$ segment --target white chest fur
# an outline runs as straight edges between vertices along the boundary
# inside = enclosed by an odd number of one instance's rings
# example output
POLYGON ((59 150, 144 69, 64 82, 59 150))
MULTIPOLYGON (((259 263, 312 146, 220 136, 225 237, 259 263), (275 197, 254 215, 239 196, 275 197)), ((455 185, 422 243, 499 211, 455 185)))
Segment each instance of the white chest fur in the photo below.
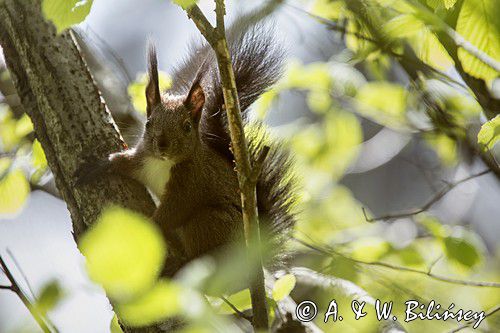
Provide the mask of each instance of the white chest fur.
POLYGON ((142 182, 156 197, 157 201, 160 199, 164 191, 166 185, 170 177, 170 173, 171 169, 174 164, 171 160, 167 160, 159 159, 151 157, 147 157, 144 161, 142 167, 138 172, 137 175, 138 180, 142 182))

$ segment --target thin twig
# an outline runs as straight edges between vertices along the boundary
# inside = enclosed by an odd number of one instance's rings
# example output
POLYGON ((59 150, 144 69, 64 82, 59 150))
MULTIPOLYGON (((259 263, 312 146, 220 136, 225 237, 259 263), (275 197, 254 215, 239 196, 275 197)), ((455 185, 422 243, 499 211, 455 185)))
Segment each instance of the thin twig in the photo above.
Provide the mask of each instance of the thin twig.
POLYGON ((51 332, 44 319, 42 316, 30 302, 21 289, 10 271, 1 255, 0 257, 0 265, 11 285, 8 289, 9 289, 18 295, 18 296, 27 308, 40 327, 45 333, 49 333, 51 332))
POLYGON ((363 265, 375 266, 382 267, 394 270, 418 274, 427 276, 433 279, 448 283, 466 286, 475 287, 483 287, 500 288, 500 283, 496 282, 491 282, 473 281, 456 279, 436 274, 429 272, 411 268, 402 266, 393 265, 388 263, 380 262, 367 262, 352 258, 346 255, 329 248, 327 249, 322 248, 316 245, 311 244, 297 238, 293 238, 295 241, 304 246, 318 252, 329 256, 333 255, 337 255, 342 257, 350 261, 363 265))
POLYGON ((220 296, 220 297, 235 313, 240 317, 249 321, 250 322, 252 322, 252 317, 245 314, 243 312, 236 308, 236 306, 231 303, 226 297, 220 296))
MULTIPOLYGON (((472 320, 450 331, 449 332, 449 333, 453 333, 458 332, 468 327, 474 323, 474 321, 472 320)), ((500 305, 498 305, 496 306, 487 312, 485 314, 484 318, 488 317, 494 314, 499 311, 500 311, 500 305)))
POLYGON ((28 279, 27 278, 26 274, 24 272, 16 259, 10 249, 6 249, 7 254, 9 255, 12 261, 16 267, 18 271, 21 275, 27 286, 31 294, 32 299, 34 302, 35 298, 35 294, 28 279))
MULTIPOLYGON (((257 171, 253 170, 250 161, 250 156, 245 136, 238 95, 232 63, 226 36, 224 17, 226 13, 224 0, 215 0, 216 26, 214 28, 197 5, 192 6, 186 10, 188 16, 195 24, 200 32, 215 52, 221 80, 225 107, 228 121, 232 149, 235 159, 241 196, 244 233, 247 246, 248 257, 256 258, 256 265, 250 283, 250 290, 253 313, 252 324, 255 330, 268 330, 269 327, 262 261, 260 253, 260 236, 256 196, 256 185, 257 171)), ((266 153, 263 153, 264 158, 266 153)))
POLYGON ((362 211, 364 215, 366 221, 369 222, 389 220, 408 217, 416 215, 426 211, 445 196, 449 192, 455 187, 465 182, 489 173, 493 170, 488 169, 481 172, 474 174, 455 182, 446 184, 443 188, 430 199, 422 206, 418 208, 403 212, 399 213, 384 215, 385 216, 374 217, 368 218, 366 210, 363 206, 362 211))

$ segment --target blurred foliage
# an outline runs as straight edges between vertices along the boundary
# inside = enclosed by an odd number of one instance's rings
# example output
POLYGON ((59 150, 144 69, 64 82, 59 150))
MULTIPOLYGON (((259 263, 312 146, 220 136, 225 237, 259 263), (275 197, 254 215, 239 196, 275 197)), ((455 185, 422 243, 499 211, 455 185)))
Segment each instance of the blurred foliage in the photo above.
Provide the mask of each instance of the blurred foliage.
MULTIPOLYGON (((499 279, 498 249, 488 252, 482 239, 470 228, 453 224, 461 221, 441 221, 433 211, 385 222, 367 223, 362 210, 363 204, 343 182, 362 157, 360 153, 376 132, 386 129, 410 136, 414 142, 423 142, 425 151, 434 154, 443 173, 469 167, 471 157, 463 152, 463 138, 484 122, 477 136, 478 144, 491 154, 500 137, 500 116, 485 122, 481 119, 485 113, 474 96, 473 87, 468 87, 460 78, 455 67, 482 81, 490 89, 500 73, 470 52, 471 48, 498 63, 500 56, 499 0, 310 0, 303 3, 313 14, 334 24, 345 44, 344 50, 321 61, 306 63, 295 60, 289 62, 282 80, 272 89, 262 95, 253 107, 258 117, 264 119, 288 93, 298 93, 303 97, 308 109, 305 117, 282 132, 297 161, 296 173, 302 177, 301 213, 294 237, 329 250, 317 254, 291 241, 290 248, 306 255, 301 259, 311 269, 357 283, 375 298, 394 302, 396 316, 404 317, 403 302, 411 298, 427 302, 433 298, 445 306, 454 302, 457 308, 487 310, 499 302, 496 290, 439 282, 426 276, 426 272, 464 279, 494 281, 499 279), (469 48, 450 49, 449 41, 444 44, 443 35, 452 40, 464 38, 469 48), (367 11, 353 12, 353 2, 366 5, 367 11), (419 77, 413 80, 403 65, 415 70, 419 77), (414 269, 424 273, 416 274, 397 267, 414 269), (379 263, 388 263, 395 268, 380 267, 379 263), (430 108, 429 99, 438 107, 430 108), (404 58, 413 52, 415 58, 404 58), (444 114, 434 114, 436 108, 444 114)), ((176 280, 159 278, 168 251, 158 228, 144 216, 113 206, 105 211, 96 223, 81 240, 79 246, 86 259, 88 275, 106 291, 120 320, 131 326, 143 326, 170 318, 174 322, 180 318, 186 322, 185 332, 239 331, 230 317, 224 316, 235 311, 218 296, 222 296, 241 312, 251 308, 250 295, 244 284, 249 264, 244 253, 233 252, 223 259, 203 258, 192 262, 180 272, 176 280)), ((18 214, 29 194, 30 184, 38 184, 47 172, 47 162, 41 144, 32 137, 33 127, 27 115, 14 115, 4 102, 0 104, 0 215, 18 214)), ((270 318, 276 318, 277 304, 289 295, 299 302, 301 298, 317 300, 319 309, 325 309, 333 296, 341 309, 350 309, 351 298, 336 293, 309 287, 298 282, 293 274, 280 277, 269 292, 270 318)), ((44 14, 55 23, 59 32, 84 20, 91 8, 92 1, 43 0, 44 14)), ((325 323, 319 316, 315 323, 327 332, 375 332, 378 323, 372 311, 361 321, 345 315, 343 322, 325 323)), ((43 313, 50 311, 64 295, 57 283, 49 283, 38 297, 38 306, 43 313)), ((148 79, 142 74, 127 89, 137 112, 146 113, 144 89, 148 79)), ((418 321, 406 324, 409 331, 443 331, 452 328, 453 323, 440 321, 418 321)), ((160 79, 162 90, 171 87, 171 79, 162 72, 160 79)), ((483 325, 493 332, 499 329, 498 321, 489 319, 483 325)), ((116 316, 110 324, 112 332, 121 332, 116 316)), ((185 9, 197 1, 172 1, 185 9)))
POLYGON ((42 289, 39 295, 35 304, 36 309, 39 311, 42 316, 46 316, 49 311, 55 308, 55 307, 63 297, 64 293, 61 288, 57 280, 53 280, 46 284, 42 289))
POLYGON ((280 301, 282 300, 289 295, 295 286, 296 284, 296 279, 294 275, 292 274, 286 274, 277 280, 272 291, 272 296, 275 301, 280 301))
POLYGON ((123 301, 133 298, 151 288, 157 279, 166 256, 166 248, 161 236, 161 232, 159 228, 138 214, 114 207, 105 211, 95 225, 80 240, 79 247, 87 260, 87 269, 91 278, 103 286, 109 296, 113 299, 123 301))

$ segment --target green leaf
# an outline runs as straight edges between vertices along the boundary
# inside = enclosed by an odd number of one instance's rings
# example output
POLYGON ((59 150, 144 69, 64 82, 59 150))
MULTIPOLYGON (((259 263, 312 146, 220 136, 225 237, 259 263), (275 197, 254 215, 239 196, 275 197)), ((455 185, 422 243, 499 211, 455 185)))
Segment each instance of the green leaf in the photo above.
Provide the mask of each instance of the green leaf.
POLYGON ((441 238, 446 237, 449 233, 449 232, 446 225, 445 227, 441 222, 440 224, 439 220, 434 217, 428 215, 424 215, 420 216, 421 215, 417 216, 417 221, 435 237, 437 238, 441 238))
POLYGON ((180 314, 182 309, 182 300, 183 296, 182 289, 177 285, 169 281, 161 280, 148 291, 139 297, 128 302, 117 304, 115 308, 118 315, 121 320, 128 325, 135 326, 143 326, 158 322, 166 318, 180 314))
POLYGON ((47 162, 45 154, 42 147, 40 143, 36 138, 33 143, 32 148, 33 153, 32 160, 34 166, 39 169, 43 169, 47 167, 47 162))
MULTIPOLYGON (((252 308, 250 293, 249 289, 244 289, 225 298, 230 302, 230 303, 240 311, 243 311, 252 308)), ((233 314, 234 310, 225 302, 221 304, 218 313, 221 314, 233 314)))
POLYGON ((395 250, 391 251, 394 252, 405 265, 410 266, 418 266, 422 265, 426 262, 425 261, 422 255, 418 250, 416 246, 411 245, 399 250, 395 250))
POLYGON ((254 105, 254 109, 256 114, 259 119, 264 119, 278 95, 278 91, 276 89, 272 89, 262 94, 256 101, 254 105))
POLYGON ((21 138, 27 135, 33 131, 33 125, 31 121, 31 120, 27 114, 23 114, 23 115, 16 123, 15 133, 17 137, 21 138))
POLYGON ((272 295, 273 299, 276 301, 280 301, 282 300, 289 295, 294 288, 296 283, 296 279, 294 275, 292 274, 286 274, 277 280, 273 288, 272 295))
POLYGON ((293 61, 288 64, 284 78, 281 83, 284 87, 289 88, 306 89, 310 90, 315 89, 323 89, 328 91, 330 89, 332 80, 329 71, 328 65, 325 63, 317 62, 305 65, 304 65, 297 61, 293 61))
POLYGON ((500 115, 497 115, 496 117, 489 121, 483 124, 478 134, 478 143, 483 147, 488 149, 492 149, 495 144, 500 140, 500 115))
POLYGON ((399 129, 406 125, 406 115, 405 115, 407 96, 405 89, 399 85, 386 82, 370 82, 360 88, 356 96, 359 106, 359 110, 362 114, 383 125, 399 129))
POLYGON ((447 9, 451 9, 455 4, 457 0, 443 0, 445 8, 447 9))
POLYGON ((383 26, 383 30, 389 38, 393 38, 397 39, 404 38, 414 49, 416 54, 421 60, 430 65, 442 70, 445 70, 454 64, 446 50, 432 31, 427 25, 413 14, 402 14, 393 18, 383 26))
POLYGON ((16 119, 10 110, 10 109, 3 107, 0 103, 0 148, 4 151, 9 151, 20 145, 21 142, 25 139, 26 135, 33 131, 33 127, 30 119, 25 113, 20 119, 16 119))
POLYGON ((118 318, 115 313, 110 323, 110 333, 123 333, 123 330, 122 330, 118 320, 118 318))
POLYGON ((477 248, 470 240, 463 238, 449 236, 444 239, 443 242, 447 258, 454 262, 461 264, 467 268, 471 268, 476 265, 481 261, 481 254, 477 248))
POLYGON ((338 20, 344 17, 346 10, 344 1, 320 0, 316 0, 311 10, 312 13, 321 17, 331 20, 338 20))
POLYGON ((455 141, 444 134, 436 133, 430 133, 430 134, 423 136, 427 142, 435 151, 445 166, 453 166, 457 161, 457 146, 455 141))
POLYGON ((30 192, 30 186, 23 172, 18 169, 7 171, 8 166, 11 162, 7 159, 0 159, 0 215, 12 215, 18 213, 23 206, 30 192), (5 175, 4 172, 8 172, 5 175))
POLYGON ((51 281, 43 288, 40 294, 37 299, 36 306, 37 310, 41 312, 43 316, 49 311, 54 308, 61 299, 63 295, 63 293, 57 281, 51 281))
POLYGON ((172 0, 173 2, 174 3, 178 5, 184 9, 184 10, 188 9, 197 3, 197 0, 172 0))
POLYGON ((160 273, 166 252, 166 247, 158 227, 141 215, 121 208, 114 207, 106 209, 95 225, 82 238, 79 245, 82 252, 86 258, 87 269, 91 279, 102 285, 109 297, 116 300, 130 299, 144 292, 152 287, 160 273))
MULTIPOLYGON (((456 31, 469 42, 498 62, 500 58, 500 15, 498 14, 499 2, 495 0, 464 0, 457 22, 456 31)), ((498 72, 462 48, 458 48, 458 57, 465 71, 471 75, 489 82, 500 75, 498 72)))
POLYGON ((92 6, 93 0, 43 0, 42 5, 42 10, 46 18, 52 21, 55 25, 59 33, 68 28, 83 21, 89 13, 92 6))
POLYGON ((369 262, 377 261, 391 250, 390 244, 386 241, 382 239, 373 237, 365 237, 356 240, 349 245, 352 249, 351 255, 354 259, 369 262))
MULTIPOLYGON (((146 102, 145 92, 146 86, 148 82, 148 78, 146 74, 142 74, 137 77, 137 79, 128 86, 128 93, 130 97, 135 109, 140 112, 144 114, 146 113, 147 101, 146 102)), ((159 71, 159 79, 160 91, 164 91, 171 87, 172 81, 170 77, 165 72, 159 71)))

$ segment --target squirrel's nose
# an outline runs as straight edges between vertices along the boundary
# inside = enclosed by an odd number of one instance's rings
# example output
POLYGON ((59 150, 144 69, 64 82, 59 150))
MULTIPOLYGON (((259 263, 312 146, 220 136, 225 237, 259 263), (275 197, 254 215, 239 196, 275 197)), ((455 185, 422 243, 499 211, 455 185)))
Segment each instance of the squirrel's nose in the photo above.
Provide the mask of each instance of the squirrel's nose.
POLYGON ((158 140, 158 148, 163 151, 164 149, 165 151, 168 147, 168 142, 165 137, 160 137, 158 140))

